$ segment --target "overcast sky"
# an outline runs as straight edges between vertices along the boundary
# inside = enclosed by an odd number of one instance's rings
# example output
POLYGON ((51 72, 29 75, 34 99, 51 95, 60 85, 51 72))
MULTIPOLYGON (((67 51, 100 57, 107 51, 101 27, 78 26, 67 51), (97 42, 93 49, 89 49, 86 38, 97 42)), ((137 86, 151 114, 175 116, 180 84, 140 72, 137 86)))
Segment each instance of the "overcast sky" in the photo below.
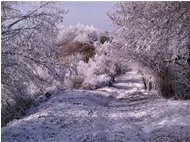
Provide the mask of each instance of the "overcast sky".
POLYGON ((113 26, 111 22, 111 21, 105 13, 113 9, 113 6, 115 2, 102 2, 104 1, 96 2, 84 2, 76 1, 74 2, 63 2, 63 7, 67 10, 69 10, 69 13, 65 15, 64 25, 66 26, 71 25, 75 25, 78 23, 80 23, 86 25, 94 25, 94 27, 104 30, 108 31, 113 30, 113 26))

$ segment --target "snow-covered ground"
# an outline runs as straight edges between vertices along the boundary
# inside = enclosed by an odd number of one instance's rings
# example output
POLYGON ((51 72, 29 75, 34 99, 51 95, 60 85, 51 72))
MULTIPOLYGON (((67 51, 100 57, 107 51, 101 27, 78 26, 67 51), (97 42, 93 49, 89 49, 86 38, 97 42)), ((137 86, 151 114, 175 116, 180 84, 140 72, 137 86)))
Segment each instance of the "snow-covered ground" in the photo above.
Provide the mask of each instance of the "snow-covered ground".
POLYGON ((15 120, 11 122, 5 127, 2 128, 2 142, 149 142, 190 142, 190 101, 184 101, 166 100, 153 93, 146 92, 143 88, 143 84, 140 76, 135 72, 129 72, 124 75, 116 77, 116 82, 110 87, 105 87, 94 91, 80 90, 75 90, 55 91, 49 100, 40 104, 40 105, 31 107, 26 117, 19 120, 15 120))

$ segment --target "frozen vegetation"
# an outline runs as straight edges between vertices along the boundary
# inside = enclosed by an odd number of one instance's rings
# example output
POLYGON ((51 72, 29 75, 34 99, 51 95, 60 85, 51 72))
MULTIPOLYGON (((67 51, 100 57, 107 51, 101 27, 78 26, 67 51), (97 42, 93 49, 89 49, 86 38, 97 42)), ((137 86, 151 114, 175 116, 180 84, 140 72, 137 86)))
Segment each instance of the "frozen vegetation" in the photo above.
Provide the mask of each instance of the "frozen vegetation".
POLYGON ((111 142, 121 141, 126 142, 141 142, 145 141, 156 142, 190 142, 190 47, 189 43, 190 23, 190 2, 118 2, 115 8, 109 12, 108 16, 118 29, 115 32, 109 33, 91 26, 85 26, 79 23, 75 26, 65 27, 63 17, 68 12, 60 7, 59 2, 30 2, 31 6, 28 10, 20 8, 26 6, 24 2, 1 2, 1 7, 2 47, 1 51, 2 59, 2 83, 1 87, 2 142, 53 142, 111 142))

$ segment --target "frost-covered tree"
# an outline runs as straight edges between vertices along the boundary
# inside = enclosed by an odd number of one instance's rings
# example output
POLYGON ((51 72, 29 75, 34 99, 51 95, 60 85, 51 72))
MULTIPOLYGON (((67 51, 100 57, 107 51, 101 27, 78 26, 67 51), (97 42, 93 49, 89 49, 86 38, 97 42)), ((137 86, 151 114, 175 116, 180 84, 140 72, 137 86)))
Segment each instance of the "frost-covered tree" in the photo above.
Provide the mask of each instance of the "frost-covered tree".
POLYGON ((74 56, 80 57, 86 62, 88 62, 89 58, 93 57, 95 53, 95 46, 100 44, 100 42, 102 35, 109 39, 109 35, 105 34, 103 31, 93 27, 94 26, 85 26, 81 24, 77 24, 76 26, 68 26, 70 27, 60 26, 59 29, 59 33, 57 37, 57 45, 58 49, 57 52, 56 57, 58 61, 63 63, 69 65, 73 58, 71 57, 74 56), (78 53, 81 56, 77 56, 78 53))
POLYGON ((23 112, 31 103, 31 96, 35 95, 38 93, 43 93, 50 87, 54 87, 61 86, 64 72, 61 66, 56 65, 53 59, 55 52, 55 46, 57 31, 57 25, 63 21, 63 17, 66 11, 60 8, 58 3, 50 2, 13 2, 1 1, 1 41, 2 39, 1 47, 2 61, 1 65, 2 69, 2 119, 3 125, 9 120, 20 116, 19 112, 23 112))
POLYGON ((60 26, 59 31, 59 33, 57 39, 58 45, 67 43, 72 42, 78 42, 92 44, 97 41, 99 40, 99 35, 104 31, 98 30, 100 29, 95 28, 92 26, 85 26, 82 24, 79 23, 74 26, 64 27, 66 26, 60 26))
POLYGON ((109 61, 111 61, 110 57, 106 56, 108 51, 109 51, 108 47, 111 45, 109 44, 111 40, 109 33, 98 29, 93 27, 94 26, 86 26, 79 24, 75 25, 77 26, 64 27, 60 27, 59 34, 57 38, 57 45, 59 49, 57 53, 57 58, 56 58, 58 62, 64 64, 67 68, 67 70, 65 76, 65 84, 67 87, 74 88, 79 88, 94 89, 103 84, 109 83, 110 73, 109 69, 111 70, 110 66, 111 62, 109 61))
POLYGON ((190 58, 189 42, 190 24, 189 26, 190 18, 190 2, 118 2, 114 11, 108 15, 114 23, 118 26, 118 30, 116 38, 118 39, 117 43, 127 52, 123 52, 125 55, 131 57, 129 58, 140 62, 151 69, 156 77, 159 88, 161 91, 163 96, 169 97, 175 95, 175 76, 181 76, 186 86, 190 86, 189 82, 190 78, 190 66, 189 62, 190 58))

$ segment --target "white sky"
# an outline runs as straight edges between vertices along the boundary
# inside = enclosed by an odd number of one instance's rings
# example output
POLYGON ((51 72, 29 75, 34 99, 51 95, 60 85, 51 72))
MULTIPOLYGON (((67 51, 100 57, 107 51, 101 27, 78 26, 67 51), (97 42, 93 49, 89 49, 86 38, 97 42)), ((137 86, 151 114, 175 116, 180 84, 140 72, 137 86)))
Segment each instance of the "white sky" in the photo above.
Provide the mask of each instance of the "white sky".
POLYGON ((107 12, 112 10, 115 2, 112 1, 108 2, 98 1, 100 2, 84 2, 76 1, 74 2, 62 2, 63 4, 63 8, 66 8, 64 9, 69 10, 69 13, 65 15, 64 25, 66 26, 71 25, 75 25, 78 23, 80 23, 86 25, 94 25, 94 27, 99 28, 106 31, 109 31, 114 29, 111 21, 107 15, 106 14, 107 12))

